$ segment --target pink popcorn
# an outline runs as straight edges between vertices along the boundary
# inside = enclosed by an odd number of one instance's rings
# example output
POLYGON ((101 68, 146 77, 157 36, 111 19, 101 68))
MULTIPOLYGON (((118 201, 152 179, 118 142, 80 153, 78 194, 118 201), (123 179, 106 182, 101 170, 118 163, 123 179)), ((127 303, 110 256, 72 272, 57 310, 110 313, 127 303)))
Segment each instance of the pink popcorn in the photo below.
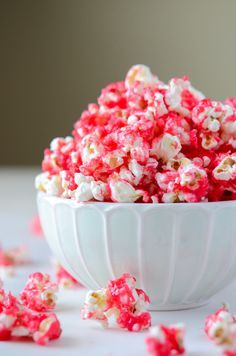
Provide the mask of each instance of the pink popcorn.
POLYGON ((13 339, 26 338, 30 338, 34 340, 37 344, 41 345, 45 345, 51 340, 56 339, 60 337, 61 331, 60 323, 55 314, 51 313, 43 314, 45 313, 38 313, 29 309, 22 304, 20 299, 19 300, 10 293, 6 294, 3 288, 2 290, 2 284, 1 282, 0 291, 0 341, 5 341, 13 339))
POLYGON ((170 111, 174 111, 186 117, 190 117, 193 109, 198 103, 198 102, 204 98, 203 94, 192 87, 187 76, 181 78, 172 78, 169 84, 169 87, 166 92, 165 99, 170 111))
POLYGON ((7 250, 3 250, 0 246, 0 266, 15 266, 23 264, 27 262, 28 262, 29 258, 28 251, 26 247, 27 246, 17 246, 19 247, 14 247, 7 250))
POLYGON ((189 202, 194 202, 201 201, 205 200, 207 194, 208 188, 208 183, 207 174, 201 165, 201 163, 195 162, 194 163, 187 159, 180 159, 179 161, 175 159, 175 166, 167 165, 170 170, 163 171, 162 173, 157 173, 156 178, 157 183, 164 192, 162 199, 165 203, 182 202, 186 201, 189 202))
MULTIPOLYGON (((169 203, 232 200, 236 198, 236 186, 233 173, 229 173, 231 178, 223 181, 220 163, 226 156, 234 157, 236 150, 236 111, 233 98, 227 99, 225 103, 204 98, 203 94, 194 88, 187 77, 171 79, 168 84, 162 83, 145 65, 136 65, 129 70, 124 81, 110 84, 103 89, 97 103, 90 104, 75 124, 71 137, 54 139, 45 151, 42 167, 43 173, 36 178, 36 188, 46 194, 73 200, 77 202, 97 201, 127 203, 169 203), (188 162, 188 167, 173 170, 169 168, 174 160, 178 161, 183 156, 188 162)), ((233 171, 234 167, 226 168, 223 161, 224 170, 233 171)))
POLYGON ((54 313, 45 314, 41 313, 35 315, 31 314, 30 318, 29 327, 29 333, 32 337, 35 342, 40 345, 46 345, 49 341, 54 340, 59 338, 61 334, 61 328, 60 323, 57 317, 54 313))
POLYGON ((33 235, 40 237, 44 236, 43 235, 43 232, 39 217, 40 216, 36 215, 31 219, 29 229, 30 227, 30 231, 32 234, 33 235))
POLYGON ((60 323, 55 314, 51 313, 47 314, 40 313, 36 313, 28 309, 21 305, 19 301, 9 293, 8 295, 4 294, 0 309, 0 341, 4 341, 9 340, 15 338, 26 338, 24 337, 32 338, 37 344, 41 345, 45 345, 51 340, 56 339, 60 337, 61 331, 60 323))
POLYGON ((231 106, 233 109, 236 109, 236 98, 234 97, 230 97, 226 99, 224 103, 227 105, 231 106))
POLYGON ((175 137, 178 137, 179 140, 182 145, 190 145, 190 144, 194 145, 195 143, 194 141, 195 137, 196 129, 193 130, 188 119, 174 112, 169 112, 167 116, 166 114, 164 126, 164 132, 168 133, 175 137))
POLYGON ((89 319, 93 319, 99 321, 106 328, 109 324, 109 318, 115 319, 117 325, 121 328, 127 329, 129 331, 139 331, 148 328, 151 323, 151 318, 150 313, 146 311, 146 309, 150 301, 145 292, 139 289, 135 288, 136 279, 129 274, 125 274, 120 278, 109 282, 107 288, 95 291, 88 292, 84 305, 81 311, 82 317, 84 320, 89 319))
POLYGON ((177 136, 174 136, 168 133, 163 134, 165 135, 159 137, 158 139, 154 139, 152 145, 152 154, 156 156, 157 158, 162 160, 163 162, 167 162, 171 159, 177 156, 181 149, 181 144, 177 136))
POLYGON ((175 324, 177 325, 172 325, 168 327, 164 325, 155 326, 150 329, 150 336, 147 337, 145 341, 146 341, 148 355, 153 356, 160 356, 183 355, 185 352, 184 343, 185 327, 181 324, 175 324))
POLYGON ((224 305, 218 311, 211 315, 206 318, 205 325, 205 331, 209 339, 213 341, 216 345, 220 346, 225 356, 236 355, 236 317, 231 314, 229 310, 228 306, 224 305))
POLYGON ((20 299, 22 304, 30 309, 40 312, 49 311, 55 308, 56 302, 56 293, 58 289, 57 284, 52 282, 50 277, 48 274, 44 274, 37 272, 30 275, 28 280, 23 290, 20 294, 20 299))
POLYGON ((211 132, 217 132, 219 131, 221 127, 221 123, 225 115, 227 115, 227 107, 225 107, 222 103, 215 101, 210 100, 212 99, 204 99, 193 109, 192 118, 193 122, 198 126, 202 128, 211 132))
POLYGON ((57 283, 59 288, 66 289, 72 289, 77 287, 81 287, 82 285, 71 275, 60 265, 60 263, 55 260, 53 260, 53 264, 54 270, 56 277, 56 281, 57 283))

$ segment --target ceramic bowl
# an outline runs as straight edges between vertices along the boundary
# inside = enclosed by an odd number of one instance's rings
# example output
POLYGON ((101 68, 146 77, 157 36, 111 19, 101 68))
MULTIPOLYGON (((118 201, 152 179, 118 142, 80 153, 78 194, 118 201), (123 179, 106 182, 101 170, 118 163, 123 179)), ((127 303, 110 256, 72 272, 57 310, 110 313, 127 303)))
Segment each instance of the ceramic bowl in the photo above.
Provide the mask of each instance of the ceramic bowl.
POLYGON ((146 291, 151 300, 150 310, 174 310, 195 307, 204 304, 219 291, 236 279, 236 201, 209 203, 152 204, 108 203, 93 202, 85 203, 77 203, 71 200, 48 196, 39 192, 38 197, 39 214, 46 238, 54 254, 65 268, 77 279, 90 289, 97 289, 106 285, 108 280, 121 276, 123 272, 128 272, 136 277, 138 286, 146 291))

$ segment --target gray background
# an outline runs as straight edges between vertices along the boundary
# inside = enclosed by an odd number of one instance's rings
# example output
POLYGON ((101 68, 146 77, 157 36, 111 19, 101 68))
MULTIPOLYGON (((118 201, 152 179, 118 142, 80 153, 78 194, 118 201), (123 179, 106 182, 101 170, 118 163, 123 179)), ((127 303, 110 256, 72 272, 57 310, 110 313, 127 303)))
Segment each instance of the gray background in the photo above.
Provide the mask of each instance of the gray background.
POLYGON ((67 0, 0 0, 0 99, 0 165, 27 165, 40 163, 43 151, 53 137, 70 133, 74 121, 79 117, 82 110, 99 95, 100 89, 109 82, 123 79, 128 68, 134 63, 144 63, 151 66, 153 71, 163 80, 168 80, 172 75, 181 76, 188 73, 195 86, 199 88, 208 96, 218 99, 223 99, 229 95, 236 96, 236 47, 235 43, 236 33, 236 0, 182 0, 176 1, 140 0, 101 0, 97 1, 67 0))

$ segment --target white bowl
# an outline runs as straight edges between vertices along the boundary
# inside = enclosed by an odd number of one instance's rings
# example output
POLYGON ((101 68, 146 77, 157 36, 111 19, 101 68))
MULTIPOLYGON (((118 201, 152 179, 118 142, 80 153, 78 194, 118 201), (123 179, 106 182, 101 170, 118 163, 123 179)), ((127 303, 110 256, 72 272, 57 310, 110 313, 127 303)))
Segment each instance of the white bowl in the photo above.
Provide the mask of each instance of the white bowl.
POLYGON ((48 242, 54 254, 68 271, 90 289, 97 289, 106 285, 108 280, 121 276, 123 272, 128 272, 135 276, 139 287, 144 289, 151 298, 151 310, 172 310, 195 307, 204 304, 215 294, 233 281, 236 276, 236 201, 213 203, 149 204, 117 203, 101 203, 97 202, 83 203, 77 203, 71 200, 38 194, 38 208, 43 229, 48 242))

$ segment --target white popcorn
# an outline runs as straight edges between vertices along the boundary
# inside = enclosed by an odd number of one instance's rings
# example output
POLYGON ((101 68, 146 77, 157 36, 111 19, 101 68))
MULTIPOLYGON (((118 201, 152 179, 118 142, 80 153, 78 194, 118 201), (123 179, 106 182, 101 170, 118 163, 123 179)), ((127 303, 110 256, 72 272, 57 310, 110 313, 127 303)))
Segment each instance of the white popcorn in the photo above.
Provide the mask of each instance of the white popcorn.
POLYGON ((134 183, 138 184, 141 179, 142 178, 144 169, 143 166, 138 163, 135 159, 131 159, 129 162, 128 167, 129 169, 136 178, 136 182, 134 183))
POLYGON ((90 183, 85 182, 81 182, 77 188, 75 192, 75 199, 79 202, 84 202, 89 201, 93 199, 93 195, 91 190, 91 186, 90 183))
POLYGON ((101 290, 91 291, 91 290, 87 293, 85 301, 86 309, 88 311, 98 311, 103 312, 106 308, 107 304, 107 289, 99 289, 101 290))
POLYGON ((124 181, 118 180, 111 180, 110 183, 111 194, 113 201, 124 203, 135 202, 139 197, 140 199, 141 194, 136 190, 128 183, 124 181))
POLYGON ((198 167, 193 164, 189 164, 185 166, 183 166, 181 167, 179 171, 180 171, 180 185, 182 186, 186 186, 190 189, 194 190, 198 188, 200 183, 199 182, 202 178, 207 177, 207 174, 205 170, 198 167))
POLYGON ((90 140, 90 135, 88 135, 83 138, 82 143, 83 148, 81 154, 82 162, 85 163, 92 159, 93 159, 102 155, 104 151, 104 149, 103 145, 98 143, 92 142, 90 140))
POLYGON ((188 90, 196 99, 200 101, 204 98, 204 95, 199 91, 194 88, 189 81, 181 78, 173 78, 172 80, 171 78, 169 85, 165 98, 168 105, 169 105, 169 109, 187 117, 191 117, 191 113, 189 109, 183 106, 182 101, 182 93, 186 90, 188 90))
POLYGON ((189 194, 185 194, 181 192, 170 192, 168 193, 164 193, 162 199, 163 203, 172 203, 188 201, 186 198, 188 198, 188 199, 192 197, 194 200, 194 195, 189 194))
POLYGON ((48 173, 41 173, 36 177, 35 182, 36 189, 45 192, 50 195, 55 196, 60 196, 63 192, 61 179, 60 175, 54 175, 50 177, 48 173))
POLYGON ((227 181, 236 177, 236 156, 231 155, 226 157, 217 165, 213 171, 213 176, 218 180, 225 180, 227 181))
POLYGON ((131 67, 128 72, 125 79, 125 84, 126 88, 131 88, 133 85, 136 80, 145 84, 151 85, 157 83, 158 81, 157 77, 154 76, 151 72, 150 68, 145 65, 139 64, 131 67))
POLYGON ((166 162, 173 158, 180 152, 181 148, 181 144, 179 138, 168 133, 166 133, 159 139, 154 141, 152 146, 151 153, 153 155, 157 156, 158 159, 162 159, 165 163, 166 162))
POLYGON ((108 195, 108 184, 98 181, 92 181, 90 184, 92 194, 95 200, 102 201, 106 200, 105 199, 108 195))
POLYGON ((75 173, 74 178, 75 183, 78 185, 80 185, 82 183, 89 183, 93 181, 93 177, 89 176, 86 176, 81 173, 75 173))
POLYGON ((205 133, 201 133, 200 136, 202 140, 201 144, 204 149, 209 150, 216 148, 221 142, 217 140, 215 136, 211 134, 205 133))
POLYGON ((119 151, 114 151, 114 152, 106 154, 105 158, 104 156, 103 158, 103 162, 107 164, 111 169, 114 169, 122 165, 124 161, 122 157, 124 155, 123 152, 119 151))

